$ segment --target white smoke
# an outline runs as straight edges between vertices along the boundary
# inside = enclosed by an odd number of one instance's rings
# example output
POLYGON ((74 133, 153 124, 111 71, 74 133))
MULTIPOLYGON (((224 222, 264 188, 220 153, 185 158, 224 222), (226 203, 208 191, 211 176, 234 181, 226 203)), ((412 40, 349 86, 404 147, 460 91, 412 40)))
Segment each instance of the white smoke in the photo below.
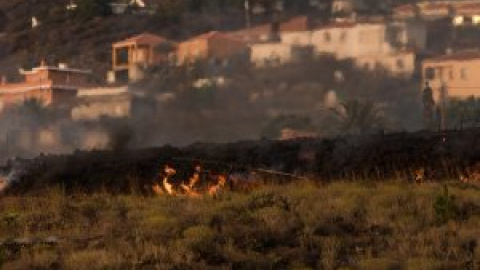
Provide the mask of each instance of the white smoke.
POLYGON ((7 189, 10 186, 14 183, 20 181, 23 171, 22 167, 21 162, 17 162, 15 159, 11 159, 10 161, 9 159, 9 166, 0 168, 0 195, 4 193, 7 189))
POLYGON ((3 193, 3 192, 8 186, 7 178, 2 176, 0 176, 0 194, 3 193))
POLYGON ((335 90, 330 90, 325 94, 324 101, 324 105, 325 107, 330 109, 335 108, 338 106, 338 98, 336 93, 335 90))

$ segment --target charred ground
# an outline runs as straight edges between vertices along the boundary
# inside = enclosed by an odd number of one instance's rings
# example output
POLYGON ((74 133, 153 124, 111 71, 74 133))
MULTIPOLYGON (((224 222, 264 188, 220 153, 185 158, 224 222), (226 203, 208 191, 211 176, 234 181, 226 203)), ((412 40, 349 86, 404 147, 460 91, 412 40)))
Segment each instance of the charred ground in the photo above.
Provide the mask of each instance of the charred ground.
POLYGON ((227 144, 195 144, 181 149, 169 146, 129 151, 79 151, 72 155, 50 156, 42 156, 32 160, 17 161, 16 169, 21 170, 21 178, 8 190, 8 194, 19 194, 34 193, 50 187, 60 187, 69 192, 78 191, 92 193, 103 191, 126 194, 134 190, 148 193, 152 183, 158 179, 158 175, 164 164, 170 163, 179 171, 178 182, 187 179, 194 163, 201 163, 205 169, 218 173, 238 174, 248 172, 254 172, 272 182, 297 180, 297 176, 321 182, 328 182, 336 180, 371 181, 382 181, 389 179, 413 181, 420 170, 422 181, 438 181, 468 176, 472 169, 480 160, 479 129, 470 129, 465 131, 401 133, 385 135, 355 136, 321 140, 317 139, 301 139, 289 141, 252 141, 227 144), (293 176, 286 176, 275 172, 290 174, 293 176), (272 173, 262 171, 271 169, 272 173))

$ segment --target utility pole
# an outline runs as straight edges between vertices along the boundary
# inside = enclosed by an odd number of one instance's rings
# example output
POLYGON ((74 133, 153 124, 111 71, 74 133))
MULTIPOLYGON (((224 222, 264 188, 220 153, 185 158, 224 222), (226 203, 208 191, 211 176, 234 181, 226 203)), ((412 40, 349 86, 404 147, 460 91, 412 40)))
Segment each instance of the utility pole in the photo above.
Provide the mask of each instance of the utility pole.
POLYGON ((245 0, 244 4, 245 14, 245 21, 246 27, 247 29, 251 27, 250 16, 250 4, 249 0, 245 0))
POLYGON ((440 94, 440 130, 442 131, 446 129, 446 106, 448 91, 447 87, 445 83, 446 82, 442 82, 440 89, 439 88, 440 94))
POLYGON ((432 89, 427 81, 423 90, 422 95, 423 109, 424 109, 423 113, 424 121, 425 128, 428 130, 432 130, 434 128, 433 113, 434 115, 435 102, 433 97, 433 93, 432 89))

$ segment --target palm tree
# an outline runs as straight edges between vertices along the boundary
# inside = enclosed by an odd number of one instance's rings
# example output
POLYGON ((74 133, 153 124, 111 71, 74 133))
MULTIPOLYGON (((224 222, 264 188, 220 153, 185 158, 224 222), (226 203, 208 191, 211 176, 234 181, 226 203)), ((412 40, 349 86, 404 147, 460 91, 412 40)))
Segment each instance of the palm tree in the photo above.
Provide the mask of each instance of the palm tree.
POLYGON ((386 125, 386 119, 383 113, 378 106, 378 105, 371 101, 363 101, 356 99, 341 103, 336 107, 331 109, 336 117, 337 122, 340 132, 348 134, 361 135, 384 129, 386 125))

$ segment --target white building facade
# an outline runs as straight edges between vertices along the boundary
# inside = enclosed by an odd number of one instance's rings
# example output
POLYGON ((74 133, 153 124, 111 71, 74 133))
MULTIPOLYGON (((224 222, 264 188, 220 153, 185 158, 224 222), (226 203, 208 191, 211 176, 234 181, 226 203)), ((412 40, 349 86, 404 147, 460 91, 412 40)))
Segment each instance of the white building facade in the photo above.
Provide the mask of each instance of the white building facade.
POLYGON ((251 61, 257 66, 267 66, 270 62, 281 64, 295 60, 295 48, 310 48, 314 54, 331 54, 340 59, 352 58, 358 65, 370 69, 383 68, 396 75, 402 75, 411 76, 415 70, 415 52, 425 49, 427 32, 424 24, 417 22, 394 22, 390 23, 337 23, 306 31, 300 31, 280 32, 280 42, 251 44, 251 61))

